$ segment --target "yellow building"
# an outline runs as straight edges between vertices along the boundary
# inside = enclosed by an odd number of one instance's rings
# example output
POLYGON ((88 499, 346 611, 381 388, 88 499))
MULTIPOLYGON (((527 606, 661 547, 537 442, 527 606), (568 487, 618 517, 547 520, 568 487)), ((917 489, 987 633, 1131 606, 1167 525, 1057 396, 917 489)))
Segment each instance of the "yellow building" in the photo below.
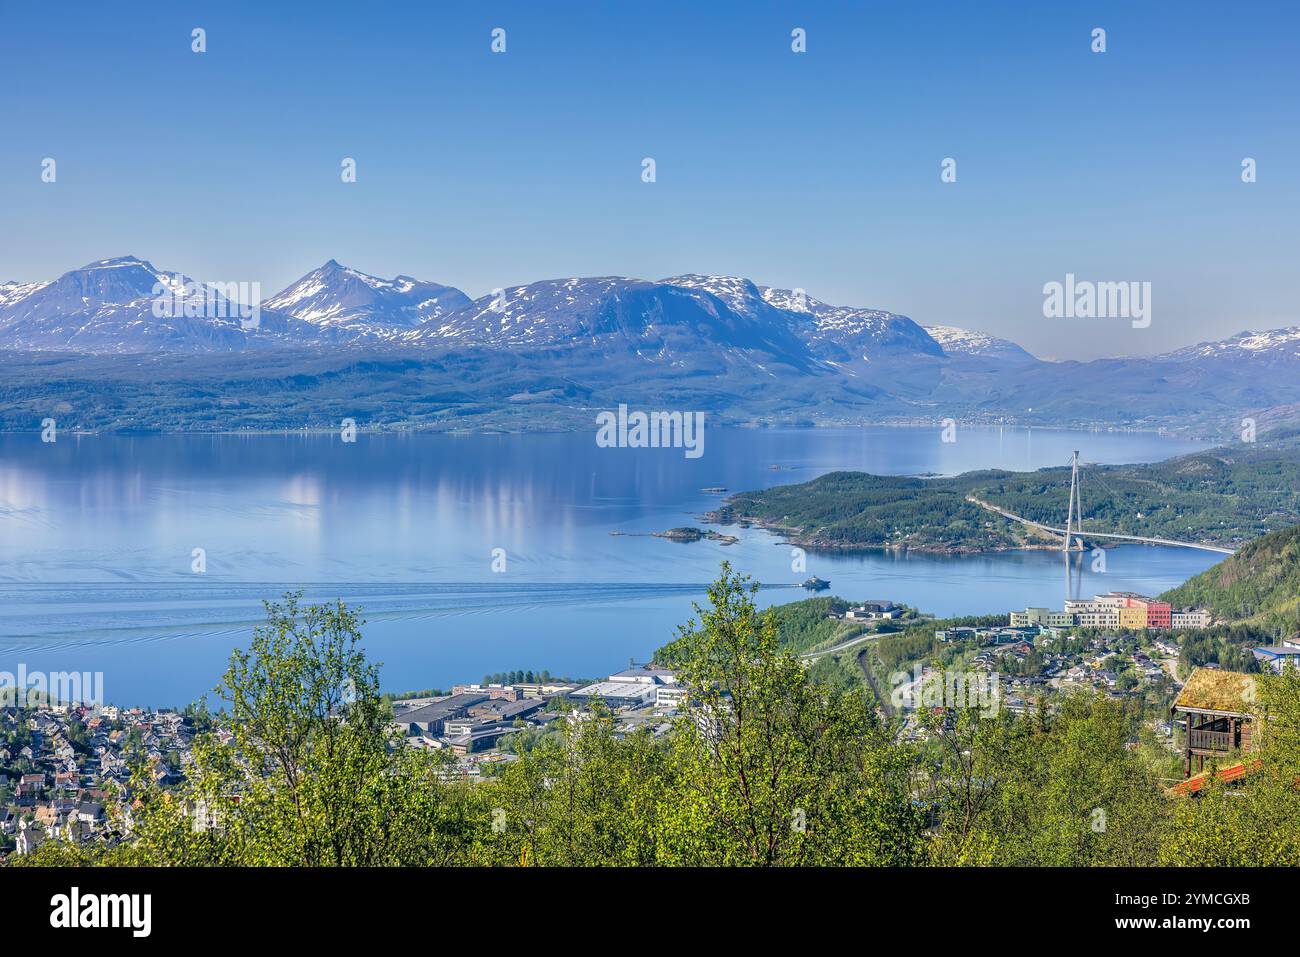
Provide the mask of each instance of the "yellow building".
POLYGON ((1145 629, 1147 625, 1147 609, 1143 607, 1121 607, 1117 609, 1120 628, 1137 629, 1145 629))

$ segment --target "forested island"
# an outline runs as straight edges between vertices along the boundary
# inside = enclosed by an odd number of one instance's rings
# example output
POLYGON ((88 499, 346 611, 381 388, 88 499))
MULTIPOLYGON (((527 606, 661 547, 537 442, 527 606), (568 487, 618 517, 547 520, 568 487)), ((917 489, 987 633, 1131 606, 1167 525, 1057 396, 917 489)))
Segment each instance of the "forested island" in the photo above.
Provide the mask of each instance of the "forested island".
MULTIPOLYGON (((950 553, 1060 546, 1060 537, 998 514, 990 505, 1033 522, 1064 527, 1072 470, 1064 466, 1024 473, 990 470, 932 479, 836 471, 805 483, 734 494, 703 518, 717 525, 753 524, 785 536, 792 544, 823 549, 893 548, 950 553)), ((1293 430, 1248 444, 1213 449, 1152 464, 1085 467, 1080 479, 1084 537, 1092 530, 1235 547, 1272 530, 1300 522, 1300 438, 1293 430)))

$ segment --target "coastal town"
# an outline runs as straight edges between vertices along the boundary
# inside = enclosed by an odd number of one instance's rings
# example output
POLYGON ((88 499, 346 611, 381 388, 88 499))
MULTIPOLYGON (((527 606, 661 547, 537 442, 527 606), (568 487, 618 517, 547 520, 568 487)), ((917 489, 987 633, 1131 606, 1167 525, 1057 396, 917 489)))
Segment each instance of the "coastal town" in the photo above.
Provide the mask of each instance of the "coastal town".
MULTIPOLYGON (((232 732, 193 711, 38 703, 28 707, 0 706, 0 859, 9 854, 28 855, 46 840, 117 842, 129 836, 134 774, 140 773, 163 788, 181 783, 192 763, 195 736, 210 729, 222 743, 231 741, 232 732)), ((597 699, 617 714, 621 733, 644 727, 657 736, 666 732, 686 694, 670 670, 648 664, 634 664, 599 681, 580 685, 543 681, 455 685, 449 695, 398 699, 393 702, 393 745, 445 751, 448 757, 447 773, 477 780, 517 756, 503 741, 512 735, 544 733, 556 721, 584 721, 597 699)))
POLYGON ((130 798, 130 782, 135 769, 163 787, 182 782, 196 729, 193 716, 172 710, 39 704, 24 708, 8 705, 0 709, 0 853, 29 854, 46 839, 78 842, 100 837, 111 841, 122 838, 122 820, 107 813, 110 806, 125 807, 130 798))
POLYGON ((965 660, 972 670, 998 676, 1009 693, 1005 706, 1014 710, 1024 710, 1028 698, 1040 691, 1088 688, 1113 697, 1132 695, 1149 686, 1178 686, 1179 643, 1175 632, 1207 628, 1214 622, 1207 609, 1172 609, 1169 603, 1131 592, 1112 592, 1087 599, 1068 599, 1059 613, 1040 606, 1009 612, 1007 625, 979 627, 960 626, 937 629, 934 637, 941 643, 966 644, 971 650, 965 660))
MULTIPOLYGON (((129 837, 132 790, 137 773, 163 788, 181 783, 193 761, 192 746, 197 735, 208 730, 227 743, 232 732, 194 711, 37 703, 30 707, 0 707, 0 854, 28 855, 45 840, 114 842, 129 837)), ((1046 693, 1088 689, 1117 699, 1155 689, 1172 698, 1186 682, 1179 679, 1180 634, 1211 626, 1213 617, 1204 609, 1173 609, 1166 603, 1133 593, 1115 592, 1087 599, 1068 599, 1060 612, 1037 606, 1008 613, 1003 624, 949 625, 932 631, 947 660, 944 673, 960 672, 994 694, 997 707, 1021 712, 1046 693)), ((474 780, 493 776, 541 737, 590 718, 597 706, 612 713, 620 736, 643 730, 655 738, 669 733, 675 718, 691 707, 687 691, 672 670, 652 663, 632 663, 600 680, 568 681, 515 672, 500 680, 455 685, 450 692, 392 699, 392 745, 444 752, 446 774, 474 780)), ((890 599, 853 602, 828 616, 856 627, 865 642, 894 633, 916 614, 890 599)), ((899 708, 904 738, 923 739, 918 712, 931 703, 922 690, 938 672, 929 661, 917 661, 910 673, 895 677, 892 699, 899 708)), ((1300 660, 1300 635, 1253 651, 1258 667, 1279 669, 1287 662, 1300 660)), ((1173 717, 1167 714, 1152 723, 1171 751, 1181 748, 1173 717)))

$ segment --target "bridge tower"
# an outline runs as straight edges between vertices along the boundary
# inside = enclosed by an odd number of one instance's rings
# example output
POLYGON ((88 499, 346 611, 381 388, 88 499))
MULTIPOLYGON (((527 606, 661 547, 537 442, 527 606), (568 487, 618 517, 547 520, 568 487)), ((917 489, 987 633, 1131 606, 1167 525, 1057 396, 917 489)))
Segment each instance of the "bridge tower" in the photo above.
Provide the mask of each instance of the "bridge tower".
MULTIPOLYGON (((1078 459, 1079 453, 1076 449, 1073 454, 1070 493, 1063 547, 1063 551, 1068 555, 1071 545, 1071 533, 1076 513, 1076 505, 1079 501, 1078 494, 1078 459)), ((1081 503, 1078 507, 1079 532, 1081 532, 1082 515, 1081 510, 1081 503)))
POLYGON ((1063 562, 1065 574, 1065 597, 1067 601, 1072 597, 1072 584, 1070 570, 1070 548, 1077 506, 1079 529, 1081 533, 1082 512, 1078 488, 1078 451, 1074 450, 1072 462, 1071 485, 1063 545, 1063 562))

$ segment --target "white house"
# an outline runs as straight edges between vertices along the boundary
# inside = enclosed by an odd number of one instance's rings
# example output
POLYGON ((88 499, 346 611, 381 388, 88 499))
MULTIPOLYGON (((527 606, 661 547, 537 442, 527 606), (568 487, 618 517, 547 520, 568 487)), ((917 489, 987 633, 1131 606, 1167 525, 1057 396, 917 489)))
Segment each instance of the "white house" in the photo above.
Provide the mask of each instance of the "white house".
POLYGON ((45 840, 42 832, 28 821, 24 820, 19 825, 19 833, 17 839, 17 853, 21 856, 26 856, 32 853, 45 840))

